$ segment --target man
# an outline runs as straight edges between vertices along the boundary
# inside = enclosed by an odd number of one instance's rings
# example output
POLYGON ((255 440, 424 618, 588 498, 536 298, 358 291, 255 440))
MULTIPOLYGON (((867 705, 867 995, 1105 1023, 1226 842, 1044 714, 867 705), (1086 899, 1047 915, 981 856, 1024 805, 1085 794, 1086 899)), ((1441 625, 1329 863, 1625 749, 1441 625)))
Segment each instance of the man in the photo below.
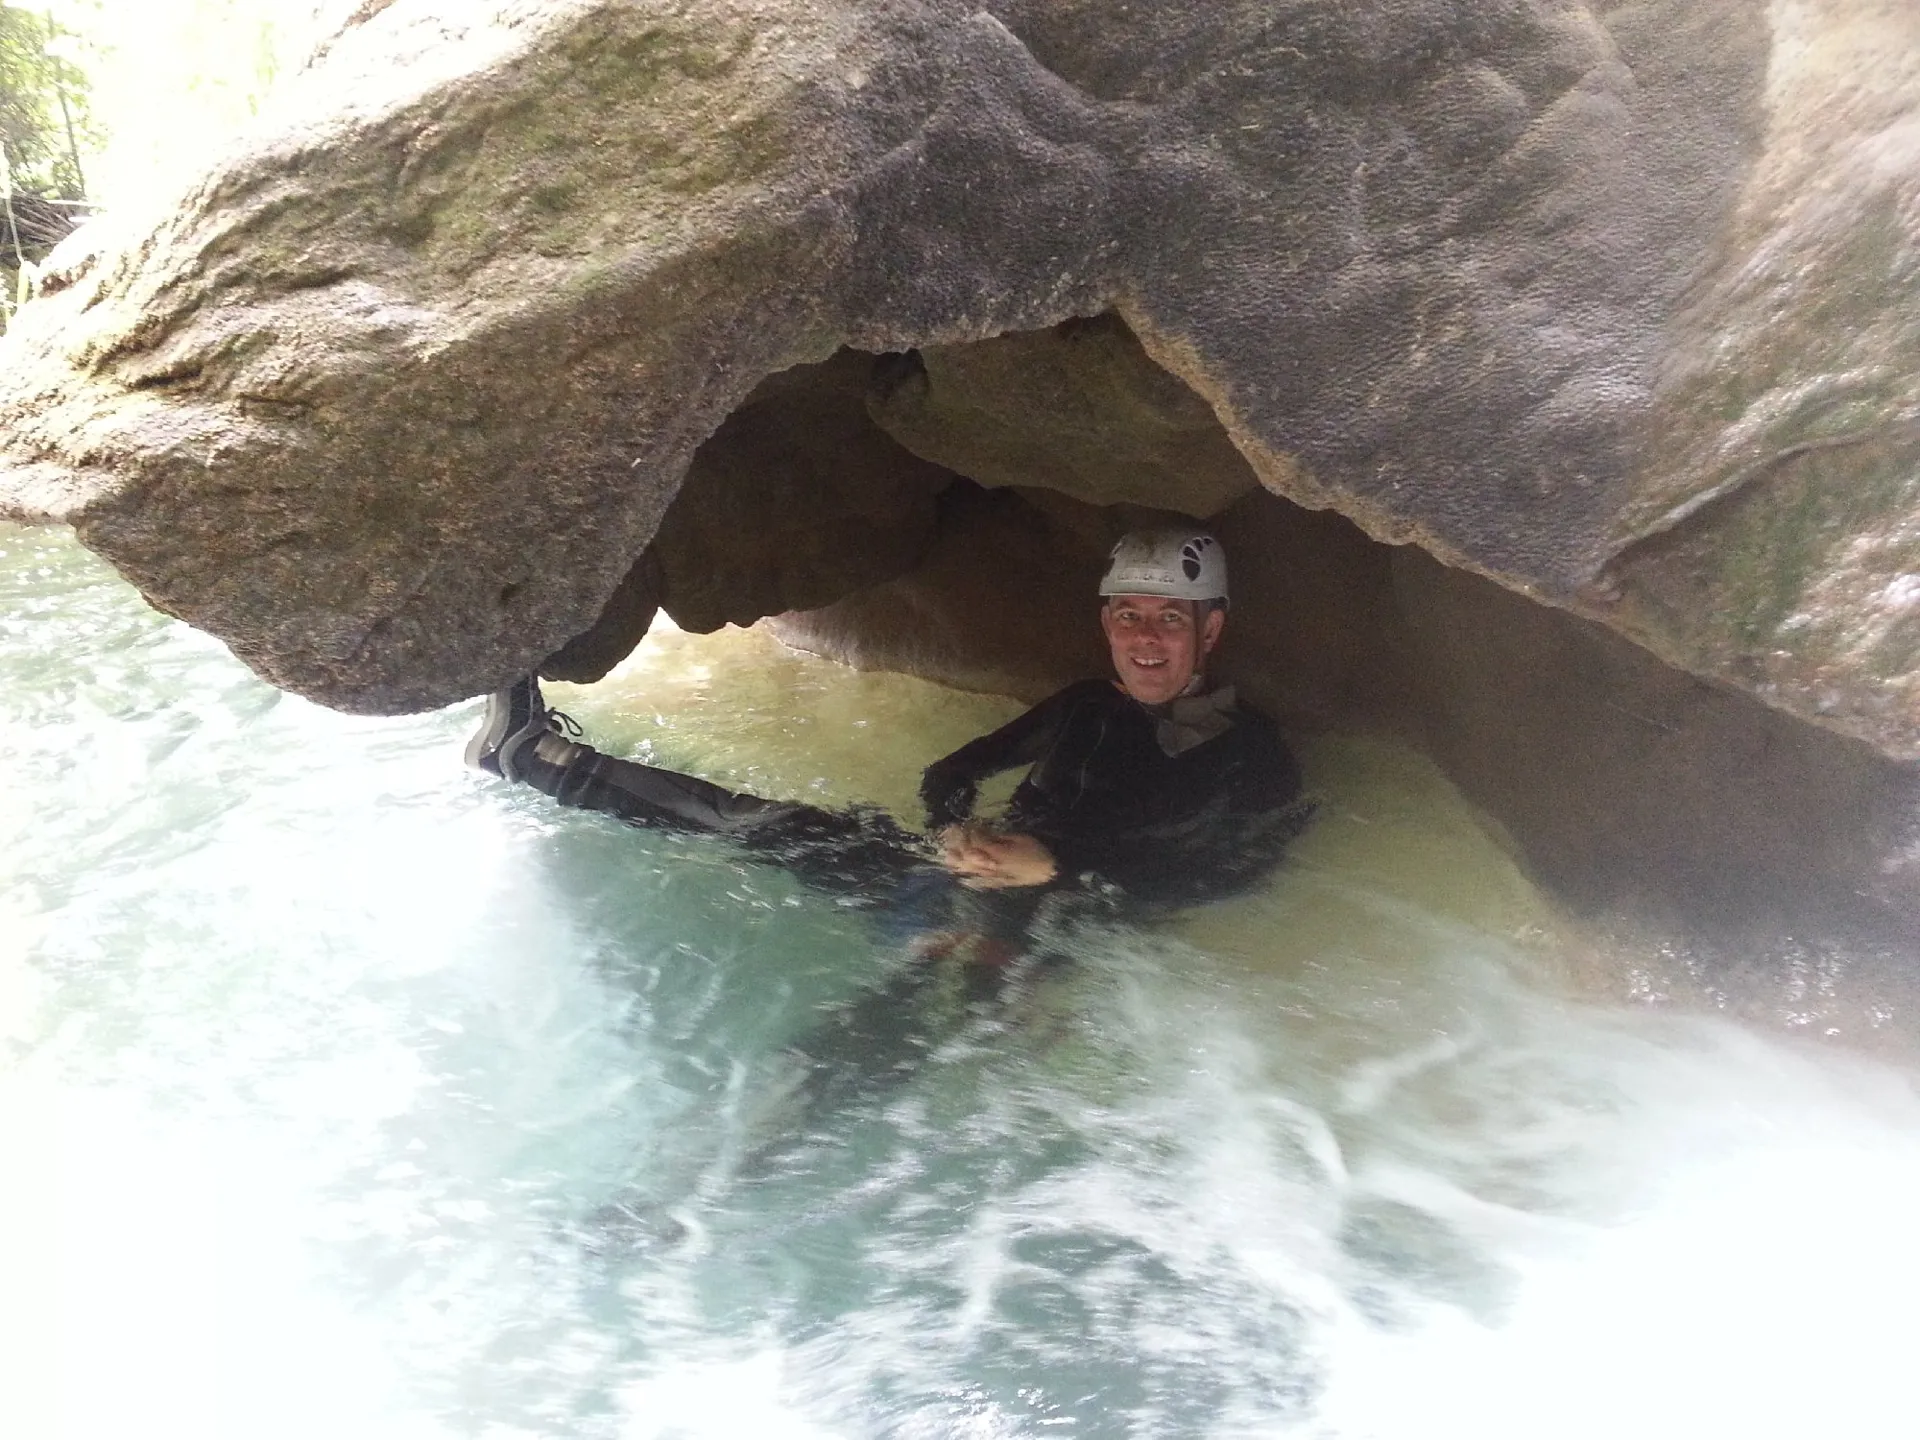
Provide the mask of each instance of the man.
POLYGON ((871 808, 839 812, 733 793, 700 779, 602 754, 581 742, 572 719, 546 709, 532 677, 490 697, 484 722, 466 750, 469 765, 536 787, 563 804, 606 812, 632 823, 723 834, 791 868, 811 885, 875 903, 906 895, 923 929, 986 936, 985 958, 1004 959, 1017 946, 1043 895, 1102 881, 1133 900, 1153 905, 1187 903, 1242 889, 1275 861, 1308 817, 1297 766, 1270 719, 1238 704, 1230 687, 1208 687, 1205 664, 1225 629, 1228 594, 1225 555, 1214 536, 1194 529, 1131 533, 1115 546, 1098 593, 1116 679, 1080 681, 926 769, 921 790, 934 848, 871 808), (1020 766, 1030 767, 1000 824, 982 824, 971 817, 977 785, 983 777, 1020 766), (927 909, 934 898, 950 912, 938 920, 927 909))
POLYGON ((1304 821, 1299 768, 1269 719, 1237 703, 1232 687, 1208 687, 1205 666, 1225 627, 1227 600, 1226 559, 1216 539, 1201 531, 1167 530, 1129 534, 1114 549, 1098 592, 1106 599, 1099 615, 1117 679, 1074 683, 1003 728, 938 761, 926 770, 921 792, 947 868, 975 886, 1043 886, 1064 876, 1097 875, 1137 901, 1175 903, 1211 898, 1243 887, 1270 866, 1304 821), (1032 767, 1010 803, 1003 828, 984 830, 967 822, 979 779, 1024 764, 1032 767))
MULTIPOLYGON (((1115 546, 1098 593, 1115 679, 1081 681, 926 768, 921 788, 933 844, 869 807, 837 812, 739 794, 700 779, 601 754, 578 740, 579 726, 545 707, 533 677, 495 694, 465 755, 470 765, 537 788, 565 805, 607 812, 631 823, 724 835, 846 901, 885 907, 893 928, 920 962, 951 955, 967 964, 908 963, 836 1009, 788 1050, 801 1067, 789 1096, 803 1112, 742 1159, 743 1173, 764 1171, 819 1129, 817 1118, 874 1096, 911 1075, 983 1006, 997 1007, 1007 977, 1044 972, 1060 955, 1048 949, 1023 966, 1041 908, 1124 903, 1152 907, 1209 899, 1244 887, 1270 868, 1310 815, 1296 765, 1272 722, 1206 681, 1206 663, 1225 627, 1228 590, 1224 555, 1215 537, 1195 529, 1132 533, 1115 546), (972 816, 979 780, 1019 766, 1030 767, 999 824, 983 824, 972 816)), ((596 1249, 667 1240, 680 1230, 653 1187, 643 1187, 599 1210, 586 1226, 596 1249)))

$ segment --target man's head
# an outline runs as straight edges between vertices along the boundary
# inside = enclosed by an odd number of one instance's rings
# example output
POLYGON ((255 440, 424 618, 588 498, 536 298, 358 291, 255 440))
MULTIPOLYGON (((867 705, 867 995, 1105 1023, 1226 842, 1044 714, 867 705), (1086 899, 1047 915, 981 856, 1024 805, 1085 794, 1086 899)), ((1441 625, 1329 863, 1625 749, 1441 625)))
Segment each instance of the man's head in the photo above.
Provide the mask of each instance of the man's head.
POLYGON ((1106 599, 1100 617, 1118 677, 1130 695, 1147 705, 1170 701, 1195 686, 1224 627, 1227 598, 1225 555, 1215 537, 1199 530, 1156 530, 1130 533, 1115 546, 1098 592, 1106 599))

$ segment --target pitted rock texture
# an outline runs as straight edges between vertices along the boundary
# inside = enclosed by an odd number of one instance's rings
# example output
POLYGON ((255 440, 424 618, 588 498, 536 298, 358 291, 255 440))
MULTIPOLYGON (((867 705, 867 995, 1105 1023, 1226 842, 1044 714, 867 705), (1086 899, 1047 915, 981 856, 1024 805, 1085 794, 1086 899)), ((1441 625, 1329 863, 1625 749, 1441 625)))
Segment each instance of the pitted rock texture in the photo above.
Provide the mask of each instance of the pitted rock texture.
MULTIPOLYGON (((145 232, 130 217, 91 259, 69 248, 0 356, 6 514, 68 520, 157 604, 216 634, 270 680, 344 709, 403 712, 481 692, 557 653, 594 665, 674 577, 671 552, 642 560, 700 447, 770 375, 854 348, 877 356, 958 346, 1109 313, 1209 405, 1262 484, 1623 631, 1663 656, 1908 757, 1920 753, 1914 205, 1920 11, 1892 0, 1229 0, 1205 5, 1083 0, 397 0, 361 7, 257 137, 145 232)), ((815 583, 798 565, 746 610, 815 583)), ((922 457, 941 467, 979 447, 980 431, 922 457)), ((1168 509, 1214 503, 1176 486, 1168 509)))

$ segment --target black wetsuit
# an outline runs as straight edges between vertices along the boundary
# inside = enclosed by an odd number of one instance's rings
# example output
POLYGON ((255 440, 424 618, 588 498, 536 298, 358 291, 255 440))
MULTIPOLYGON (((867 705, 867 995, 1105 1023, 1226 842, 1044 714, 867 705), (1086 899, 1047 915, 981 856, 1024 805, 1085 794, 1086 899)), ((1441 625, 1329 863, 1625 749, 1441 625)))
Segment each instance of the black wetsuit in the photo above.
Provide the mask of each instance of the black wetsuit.
POLYGON ((1270 719, 1237 704, 1226 711, 1221 732, 1169 755, 1159 735, 1165 707, 1146 707, 1109 682, 1089 680, 1069 686, 1000 729, 969 744, 926 768, 921 793, 932 828, 968 818, 981 779, 1022 765, 1033 767, 1011 798, 1006 828, 1035 836, 1052 852, 1062 877, 1098 876, 1135 899, 1152 903, 1180 903, 1211 899, 1244 888, 1272 865, 1303 821, 1300 769, 1270 719))
MULTIPOLYGON (((1019 928, 1041 895, 1093 877, 1150 906, 1203 901, 1242 889, 1270 868, 1305 819, 1299 769, 1273 723, 1257 711, 1227 703, 1212 722, 1219 732, 1169 754, 1160 734, 1169 707, 1146 707, 1109 681, 1086 680, 1069 686, 996 731, 928 766, 921 785, 930 829, 968 818, 980 779, 1020 766, 1032 766, 1009 805, 1005 827, 1038 838, 1055 857, 1058 877, 1046 886, 970 893, 995 932, 1019 928)), ((738 794, 703 780, 580 748, 572 764, 528 766, 527 780, 564 804, 610 813, 632 823, 723 834, 789 868, 814 887, 870 903, 897 903, 906 881, 908 910, 922 909, 927 894, 951 888, 928 843, 870 807, 838 811, 738 794)))

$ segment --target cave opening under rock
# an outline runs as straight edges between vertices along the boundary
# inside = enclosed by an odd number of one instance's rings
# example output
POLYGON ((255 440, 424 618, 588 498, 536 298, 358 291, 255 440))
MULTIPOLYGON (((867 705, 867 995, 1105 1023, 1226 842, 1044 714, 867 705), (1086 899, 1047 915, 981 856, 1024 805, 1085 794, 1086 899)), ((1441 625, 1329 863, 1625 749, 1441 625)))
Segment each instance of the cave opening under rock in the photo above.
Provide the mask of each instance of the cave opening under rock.
POLYGON ((844 347, 826 361, 779 372, 761 383, 700 448, 655 537, 595 626, 546 662, 550 676, 593 680, 637 644, 656 607, 696 633, 771 618, 785 640, 859 665, 905 670, 964 687, 1034 698, 1106 664, 1092 616, 1094 586, 1112 542, 1133 526, 1191 517, 1217 530, 1233 558, 1234 622, 1222 666, 1258 702, 1295 727, 1393 723, 1404 709, 1405 683, 1393 620, 1392 553, 1338 514, 1308 510, 1266 489, 1205 400, 1152 360, 1118 316, 1106 315, 979 342, 876 355, 844 347))
POLYGON ((957 686, 1035 699, 1107 665, 1091 598, 1110 545, 1127 528, 1183 515, 1205 521, 1226 543, 1233 571, 1233 611, 1218 670, 1293 731, 1386 730, 1421 746, 1498 826, 1534 875, 1578 909, 1728 937, 1747 955, 1839 943, 1885 951, 1911 947, 1916 877, 1904 828, 1916 802, 1914 776, 1869 749, 1679 670, 1604 628, 1438 562, 1416 546, 1380 543, 1340 514, 1297 505, 1256 472, 1205 399, 1153 359, 1120 317, 1109 314, 982 340, 879 355, 852 349, 766 377, 699 449, 661 525, 594 625, 542 665, 550 678, 593 681, 638 644, 658 610, 693 632, 764 621, 787 643, 862 667, 911 672, 957 686), (1885 877, 1881 890, 1859 887, 1861 874, 1885 877))

